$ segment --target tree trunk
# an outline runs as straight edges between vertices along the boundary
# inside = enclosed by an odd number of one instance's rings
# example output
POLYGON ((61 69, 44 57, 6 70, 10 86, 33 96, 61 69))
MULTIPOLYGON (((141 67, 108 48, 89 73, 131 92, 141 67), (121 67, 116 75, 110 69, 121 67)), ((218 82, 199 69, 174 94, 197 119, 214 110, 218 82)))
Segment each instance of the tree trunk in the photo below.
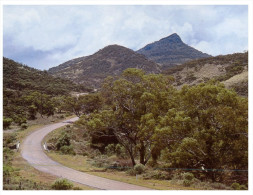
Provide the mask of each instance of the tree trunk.
POLYGON ((145 148, 143 143, 141 143, 141 147, 139 151, 140 153, 140 163, 144 165, 146 164, 145 161, 145 148))

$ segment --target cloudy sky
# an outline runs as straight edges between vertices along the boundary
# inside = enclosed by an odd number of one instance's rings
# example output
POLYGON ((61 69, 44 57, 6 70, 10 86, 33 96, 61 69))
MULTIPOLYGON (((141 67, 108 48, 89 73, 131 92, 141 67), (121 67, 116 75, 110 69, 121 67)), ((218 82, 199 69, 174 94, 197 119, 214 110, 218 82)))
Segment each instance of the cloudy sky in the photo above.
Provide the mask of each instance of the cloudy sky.
POLYGON ((157 6, 129 6, 101 6, 103 5, 89 6, 85 5, 79 6, 17 6, 5 5, 3 11, 3 50, 4 56, 36 68, 43 70, 56 66, 68 60, 78 57, 89 55, 110 44, 118 44, 136 50, 141 48, 147 44, 156 41, 173 33, 177 33, 185 43, 203 52, 214 55, 226 54, 248 50, 248 7, 235 5, 233 6, 175 6, 171 5, 157 6))

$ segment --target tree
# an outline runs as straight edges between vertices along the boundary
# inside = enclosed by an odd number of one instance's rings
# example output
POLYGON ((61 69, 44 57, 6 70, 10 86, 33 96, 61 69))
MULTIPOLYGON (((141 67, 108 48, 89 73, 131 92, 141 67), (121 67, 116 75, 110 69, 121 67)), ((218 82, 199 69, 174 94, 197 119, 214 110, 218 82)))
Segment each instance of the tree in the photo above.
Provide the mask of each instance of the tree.
POLYGON ((175 99, 173 99, 173 93, 175 93, 175 89, 171 87, 172 79, 171 77, 167 77, 160 75, 145 75, 142 70, 134 69, 126 69, 119 79, 115 80, 108 78, 104 84, 102 90, 102 95, 107 105, 102 111, 87 116, 83 116, 79 122, 79 124, 83 125, 92 133, 99 133, 104 132, 104 136, 111 130, 118 141, 127 151, 132 161, 133 167, 136 163, 134 157, 139 156, 141 164, 146 164, 150 158, 153 141, 152 139, 157 121, 160 115, 162 115, 167 109, 175 104, 175 99))
POLYGON ((50 116, 54 114, 54 106, 50 96, 36 91, 37 92, 33 92, 28 95, 23 97, 23 101, 28 107, 28 111, 31 119, 34 119, 37 112, 40 113, 41 117, 43 117, 43 115, 50 116))
POLYGON ((95 111, 96 110, 100 109, 100 108, 102 105, 102 101, 99 94, 87 94, 89 95, 73 96, 69 96, 65 99, 64 103, 66 110, 73 112, 79 117, 83 114, 87 114, 95 111))
MULTIPOLYGON (((247 169, 248 151, 248 108, 247 99, 240 97, 233 91, 228 90, 220 83, 211 82, 191 87, 184 86, 180 93, 181 99, 179 99, 181 105, 178 111, 173 111, 169 110, 165 117, 162 118, 156 130, 157 141, 163 139, 162 142, 167 144, 166 157, 173 167, 188 168, 199 168, 203 167, 206 169, 247 169)), ((222 180, 222 174, 216 171, 208 171, 207 174, 213 181, 222 180)))

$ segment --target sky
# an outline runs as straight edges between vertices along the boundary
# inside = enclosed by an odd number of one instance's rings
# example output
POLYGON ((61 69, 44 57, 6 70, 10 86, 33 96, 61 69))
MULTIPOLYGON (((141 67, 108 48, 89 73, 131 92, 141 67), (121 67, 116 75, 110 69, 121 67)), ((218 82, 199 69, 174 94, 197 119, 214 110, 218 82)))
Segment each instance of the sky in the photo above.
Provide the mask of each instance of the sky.
POLYGON ((93 5, 64 5, 56 5, 52 6, 44 5, 3 5, 3 55, 16 61, 38 69, 45 70, 77 57, 90 55, 110 44, 116 44, 124 46, 134 50, 137 50, 152 42, 157 41, 174 33, 177 33, 185 43, 201 51, 214 56, 229 54, 237 52, 243 52, 248 49, 248 6, 232 5, 218 5, 186 6, 164 5, 157 6, 151 5, 93 5))

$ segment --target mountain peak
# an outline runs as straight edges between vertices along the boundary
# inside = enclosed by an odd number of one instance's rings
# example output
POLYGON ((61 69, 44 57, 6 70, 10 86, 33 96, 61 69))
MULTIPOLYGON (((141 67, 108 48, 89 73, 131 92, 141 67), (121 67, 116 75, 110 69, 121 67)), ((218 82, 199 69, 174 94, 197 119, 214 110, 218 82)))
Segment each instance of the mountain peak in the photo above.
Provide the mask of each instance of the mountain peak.
POLYGON ((177 33, 174 33, 166 37, 159 40, 159 41, 169 43, 183 43, 180 37, 177 33))
POLYGON ((165 68, 171 66, 177 65, 193 59, 197 59, 202 58, 211 57, 211 56, 195 49, 194 48, 189 46, 183 42, 178 34, 174 33, 167 37, 160 39, 160 40, 147 45, 137 51, 139 53, 145 55, 148 59, 160 64, 165 68))

